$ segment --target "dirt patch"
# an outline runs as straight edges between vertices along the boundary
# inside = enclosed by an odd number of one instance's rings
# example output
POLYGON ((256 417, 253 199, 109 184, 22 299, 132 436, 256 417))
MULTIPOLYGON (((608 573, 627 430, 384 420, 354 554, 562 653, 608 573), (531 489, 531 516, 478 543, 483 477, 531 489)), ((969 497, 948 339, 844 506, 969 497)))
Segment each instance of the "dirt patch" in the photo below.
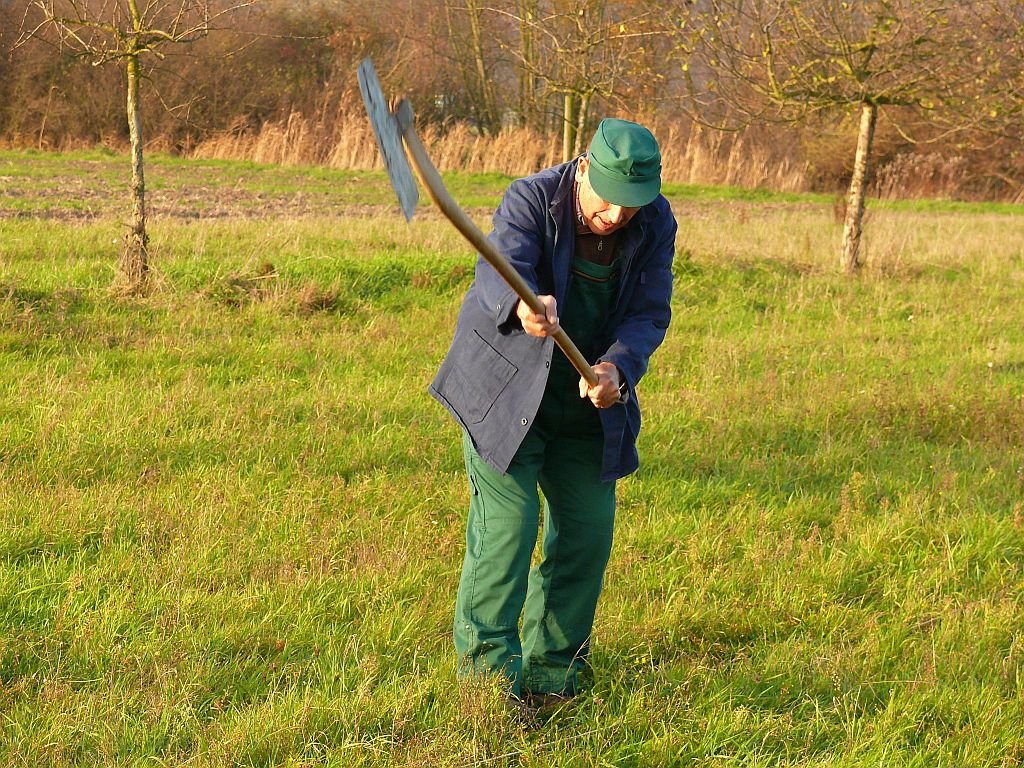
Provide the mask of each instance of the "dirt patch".
MULTIPOLYGON (((352 183, 340 183, 311 173, 307 183, 296 169, 258 168, 242 169, 160 162, 146 166, 146 210, 150 219, 195 220, 291 218, 333 216, 375 217, 398 213, 398 206, 386 184, 375 178, 357 179, 352 183), (296 178, 303 186, 296 190, 296 178)), ((121 158, 96 161, 45 155, 23 155, 0 163, 0 219, 35 219, 84 222, 106 219, 128 219, 131 206, 130 178, 121 158)), ((430 216, 426 208, 417 216, 430 216)))

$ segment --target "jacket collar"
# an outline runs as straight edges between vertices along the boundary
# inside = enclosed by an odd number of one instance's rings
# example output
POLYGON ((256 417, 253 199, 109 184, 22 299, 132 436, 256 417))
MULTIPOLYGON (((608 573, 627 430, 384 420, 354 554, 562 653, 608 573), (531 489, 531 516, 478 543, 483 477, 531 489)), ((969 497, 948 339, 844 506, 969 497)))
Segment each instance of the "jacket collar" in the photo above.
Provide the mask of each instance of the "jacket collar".
POLYGON ((577 160, 563 164, 560 170, 560 180, 552 197, 549 209, 550 213, 556 223, 560 225, 563 221, 563 216, 568 215, 574 218, 573 205, 573 187, 575 180, 577 160))

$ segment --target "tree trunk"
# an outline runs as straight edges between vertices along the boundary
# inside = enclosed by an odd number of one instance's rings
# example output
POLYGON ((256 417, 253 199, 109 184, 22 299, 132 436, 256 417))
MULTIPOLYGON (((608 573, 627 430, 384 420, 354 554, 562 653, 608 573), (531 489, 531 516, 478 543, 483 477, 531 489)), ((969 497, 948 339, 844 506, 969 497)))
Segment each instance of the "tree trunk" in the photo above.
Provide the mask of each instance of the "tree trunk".
POLYGON ((580 95, 576 118, 576 124, 574 140, 574 147, 573 156, 579 156, 584 150, 584 143, 587 139, 586 132, 586 124, 589 113, 591 94, 588 93, 580 95))
POLYGON ((538 0, 518 0, 520 53, 521 62, 519 72, 519 110, 520 124, 542 132, 544 126, 540 125, 537 116, 538 112, 537 97, 539 86, 536 75, 537 68, 536 51, 533 26, 536 23, 538 0))
POLYGON ((576 105, 575 94, 568 92, 564 95, 563 118, 563 138, 562 155, 563 162, 567 162, 572 159, 575 145, 576 117, 576 105))
POLYGON ((842 243, 841 266, 848 273, 855 273, 860 265, 859 257, 865 202, 865 191, 873 138, 877 117, 877 105, 865 101, 862 106, 858 141, 843 230, 842 243))
POLYGON ((138 54, 127 56, 127 110, 132 166, 132 219, 130 229, 125 238, 120 267, 121 275, 127 289, 136 290, 143 286, 149 270, 147 246, 148 238, 146 231, 145 191, 142 136, 141 127, 141 107, 139 99, 140 69, 138 54))
POLYGON ((466 10, 469 15, 471 43, 471 49, 476 79, 479 85, 478 93, 481 131, 493 135, 500 129, 500 118, 497 107, 497 100, 493 81, 489 76, 484 47, 481 19, 481 11, 474 0, 466 0, 466 10))
POLYGON ((483 33, 480 16, 482 12, 474 0, 463 0, 457 3, 446 0, 445 9, 449 42, 465 88, 470 98, 473 115, 478 130, 481 134, 494 133, 500 127, 496 104, 496 96, 493 83, 489 80, 484 52, 483 33), (462 13, 469 28, 464 31, 456 20, 461 18, 462 13))

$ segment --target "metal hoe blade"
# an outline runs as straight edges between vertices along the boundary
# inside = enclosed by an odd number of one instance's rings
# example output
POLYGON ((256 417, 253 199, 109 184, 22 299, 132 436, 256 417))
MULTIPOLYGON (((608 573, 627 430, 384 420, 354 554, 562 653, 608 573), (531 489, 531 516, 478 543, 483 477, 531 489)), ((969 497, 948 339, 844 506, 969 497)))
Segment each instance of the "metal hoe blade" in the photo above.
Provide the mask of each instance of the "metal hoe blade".
POLYGON ((367 57, 358 67, 358 80, 366 108, 384 164, 406 219, 410 221, 415 211, 418 201, 418 191, 402 142, 402 132, 396 118, 392 113, 383 92, 371 60, 367 57))

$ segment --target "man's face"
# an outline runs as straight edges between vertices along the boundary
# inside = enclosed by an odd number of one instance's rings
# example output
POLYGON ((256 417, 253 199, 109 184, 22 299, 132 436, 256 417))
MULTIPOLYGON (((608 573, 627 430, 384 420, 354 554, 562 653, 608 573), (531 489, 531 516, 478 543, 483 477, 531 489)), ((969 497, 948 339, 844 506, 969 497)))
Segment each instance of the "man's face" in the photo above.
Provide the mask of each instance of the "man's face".
POLYGON ((578 162, 576 174, 576 180, 579 184, 579 197, 580 207, 586 224, 593 233, 601 236, 605 236, 625 226, 640 209, 636 207, 624 207, 610 203, 599 197, 590 185, 589 176, 589 157, 582 157, 578 162))

